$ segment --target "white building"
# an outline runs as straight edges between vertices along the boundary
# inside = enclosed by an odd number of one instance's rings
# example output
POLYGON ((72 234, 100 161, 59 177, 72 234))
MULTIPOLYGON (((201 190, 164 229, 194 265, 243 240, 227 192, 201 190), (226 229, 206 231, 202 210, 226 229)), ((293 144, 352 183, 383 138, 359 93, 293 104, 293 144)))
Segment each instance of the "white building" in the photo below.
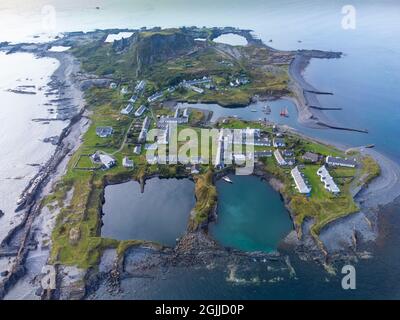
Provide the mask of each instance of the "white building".
POLYGON ((142 146, 143 145, 139 144, 135 146, 134 149, 134 153, 138 155, 139 155, 141 154, 142 146))
POLYGON ((136 95, 132 95, 130 99, 129 98, 129 102, 134 103, 132 104, 136 103, 137 99, 138 101, 138 96, 136 95))
POLYGON ((327 156, 326 159, 326 164, 330 166, 337 166, 355 168, 357 164, 357 163, 356 159, 341 158, 339 157, 327 156))
POLYGON ((125 168, 132 168, 134 167, 134 163, 132 159, 131 161, 128 157, 124 157, 122 163, 125 168))
POLYGON ((98 154, 100 161, 105 168, 108 169, 109 169, 116 165, 116 162, 114 158, 106 154, 98 154))
POLYGON ((107 127, 97 127, 96 130, 96 135, 100 137, 101 138, 105 138, 110 137, 113 133, 113 128, 109 126, 105 126, 107 127))
POLYGON ((147 117, 146 117, 143 122, 141 131, 139 135, 138 141, 141 143, 144 143, 146 140, 147 136, 147 132, 150 126, 150 119, 147 117))
POLYGON ((133 108, 133 106, 130 102, 126 107, 122 109, 120 113, 124 115, 128 115, 132 112, 133 108))
POLYGON ((241 165, 245 164, 246 160, 246 155, 242 154, 234 154, 233 157, 234 162, 235 160, 235 164, 240 165, 241 165))
POLYGON ((193 86, 189 86, 190 89, 197 93, 202 94, 204 93, 204 89, 198 87, 191 85, 193 86))
POLYGON ((144 80, 142 80, 136 85, 135 90, 136 93, 140 93, 144 91, 146 85, 146 81, 144 80))
POLYGON ((122 87, 122 88, 120 92, 123 96, 124 95, 128 93, 128 88, 126 87, 122 87))
POLYGON ((283 166, 284 166, 288 165, 286 161, 282 156, 279 150, 275 150, 274 152, 274 156, 278 164, 278 165, 283 166))
POLYGON ((198 165, 194 164, 193 166, 192 164, 191 170, 191 174, 198 174, 200 173, 200 169, 198 165))
POLYGON ((306 183, 304 180, 302 173, 300 171, 297 166, 295 168, 291 170, 291 174, 296 186, 296 189, 302 194, 310 194, 311 190, 311 189, 306 183))
POLYGON ((285 141, 283 138, 275 138, 273 141, 273 146, 277 148, 281 147, 285 147, 286 146, 285 141))
POLYGON ((339 188, 334 181, 329 172, 324 165, 319 170, 318 168, 317 174, 320 178, 321 181, 324 185, 325 189, 334 194, 336 194, 340 193, 340 189, 339 188))
POLYGON ((165 129, 164 129, 163 133, 159 138, 158 136, 158 141, 157 141, 159 145, 168 145, 169 143, 169 125, 168 123, 165 129))
POLYGON ((155 101, 159 99, 163 96, 163 92, 158 92, 152 95, 148 98, 148 102, 150 102, 150 103, 155 101))
POLYGON ((146 111, 146 107, 143 105, 141 105, 135 112, 135 116, 138 117, 142 116, 145 111, 146 111))
POLYGON ((153 165, 158 163, 158 157, 155 155, 146 155, 146 159, 149 164, 153 165))

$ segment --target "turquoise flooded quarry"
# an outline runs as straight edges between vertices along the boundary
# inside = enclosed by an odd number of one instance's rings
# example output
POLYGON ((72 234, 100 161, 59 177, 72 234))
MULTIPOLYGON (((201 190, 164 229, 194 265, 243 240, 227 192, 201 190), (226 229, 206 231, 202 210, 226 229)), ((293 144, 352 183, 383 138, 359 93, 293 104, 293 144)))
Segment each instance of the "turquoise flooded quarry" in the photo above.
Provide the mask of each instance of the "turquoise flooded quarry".
POLYGON ((103 206, 103 226, 101 232, 102 237, 110 238, 120 240, 145 240, 158 242, 165 245, 174 246, 177 238, 183 235, 186 229, 190 212, 193 208, 195 204, 194 189, 194 183, 188 179, 164 179, 154 178, 146 181, 143 194, 139 183, 135 181, 114 185, 107 186, 105 189, 105 202, 103 206))
POLYGON ((271 252, 276 251, 280 241, 292 230, 293 226, 288 212, 284 206, 279 193, 274 190, 269 184, 257 177, 253 176, 229 176, 233 183, 228 183, 220 179, 216 184, 218 192, 218 218, 216 223, 212 224, 210 230, 212 235, 221 245, 247 251, 258 251, 271 252))

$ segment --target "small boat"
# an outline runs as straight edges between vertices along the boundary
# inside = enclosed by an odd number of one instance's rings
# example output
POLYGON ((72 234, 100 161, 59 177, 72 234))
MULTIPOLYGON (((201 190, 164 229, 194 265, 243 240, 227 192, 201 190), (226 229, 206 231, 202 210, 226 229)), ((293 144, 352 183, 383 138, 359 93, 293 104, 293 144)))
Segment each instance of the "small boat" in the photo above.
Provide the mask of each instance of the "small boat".
POLYGON ((271 113, 271 110, 270 105, 269 107, 268 105, 264 107, 264 113, 269 114, 271 113))
POLYGON ((373 148, 376 146, 373 144, 369 144, 364 147, 366 148, 373 148))
POLYGON ((252 109, 249 111, 253 112, 257 112, 257 109, 252 109))
POLYGON ((21 196, 20 199, 19 197, 16 203, 18 206, 22 204, 26 201, 25 197, 21 196))
POLYGON ((284 110, 283 108, 280 112, 280 116, 283 117, 289 117, 288 109, 286 107, 284 110))
POLYGON ((227 176, 225 176, 221 179, 224 180, 225 182, 232 183, 234 182, 227 176))

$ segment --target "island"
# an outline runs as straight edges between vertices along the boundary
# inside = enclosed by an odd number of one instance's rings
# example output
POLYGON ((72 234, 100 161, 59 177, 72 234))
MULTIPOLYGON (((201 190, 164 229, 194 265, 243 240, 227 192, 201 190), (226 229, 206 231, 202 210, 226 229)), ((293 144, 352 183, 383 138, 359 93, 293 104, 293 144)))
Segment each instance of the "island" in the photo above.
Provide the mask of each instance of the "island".
MULTIPOLYGON (((279 99, 296 102, 299 123, 310 127, 367 132, 366 128, 348 128, 329 122, 316 96, 323 94, 303 80, 302 72, 311 59, 338 59, 342 53, 313 50, 279 51, 266 45, 249 31, 233 28, 211 28, 183 27, 174 29, 105 30, 66 33, 63 37, 47 44, 2 44, 1 49, 10 52, 29 52, 58 59, 61 64, 53 79, 53 86, 64 92, 64 99, 71 99, 79 104, 68 114, 58 113, 71 121, 56 142, 58 150, 21 195, 18 210, 26 211, 23 248, 18 253, 16 267, 2 283, 2 294, 17 281, 28 252, 30 228, 34 217, 45 211, 55 216, 54 225, 48 238, 49 254, 48 263, 57 267, 62 285, 49 292, 40 292, 45 297, 82 298, 98 283, 99 268, 104 252, 112 248, 118 256, 110 274, 112 284, 117 286, 125 255, 130 249, 145 248, 153 252, 163 252, 171 264, 184 263, 191 265, 209 260, 216 251, 225 256, 236 255, 219 245, 208 232, 209 224, 217 219, 218 192, 215 183, 241 167, 240 161, 245 155, 234 154, 231 163, 187 155, 186 163, 159 163, 157 157, 146 157, 147 152, 161 144, 168 149, 170 125, 177 125, 178 134, 187 129, 200 133, 202 129, 216 130, 222 138, 230 129, 253 135, 254 175, 269 183, 278 192, 290 213, 298 243, 302 243, 305 231, 314 240, 309 255, 327 267, 329 254, 320 238, 321 231, 332 223, 360 211, 356 196, 381 174, 380 164, 363 148, 344 149, 306 136, 287 126, 281 126, 268 119, 271 112, 279 112, 281 117, 292 117, 286 108, 271 110, 270 103, 279 99), (186 231, 172 248, 161 243, 140 239, 119 240, 101 237, 105 187, 133 180, 138 181, 143 189, 147 181, 153 177, 187 179, 194 181, 195 206, 191 211, 186 231), (214 104, 234 110, 251 107, 254 102, 261 102, 264 117, 254 121, 229 115, 211 122, 212 110, 201 109, 200 104, 214 104), (228 34, 245 37, 247 45, 235 45, 217 42, 217 37, 228 34), (148 141, 147 133, 156 128, 163 134, 155 141, 148 141), (55 181, 51 192, 43 192, 43 185, 49 178, 55 181), (122 32, 130 35, 108 42, 109 35, 122 32), (66 270, 74 270, 79 275, 67 281, 66 270), (200 258, 198 252, 209 253, 209 258, 200 258), (303 229, 305 221, 311 222, 308 230, 303 229), (65 46, 65 51, 48 49, 65 46), (56 176, 56 167, 64 167, 56 176)), ((270 254, 260 252, 261 257, 278 259, 279 253, 270 254)), ((4 245, 20 232, 21 228, 11 232, 4 245)), ((64 107, 71 102, 60 98, 58 103, 64 107)), ((215 148, 219 149, 218 139, 214 139, 215 148)), ((286 257, 281 262, 290 267, 286 257)), ((227 137, 224 143, 233 144, 227 137)))

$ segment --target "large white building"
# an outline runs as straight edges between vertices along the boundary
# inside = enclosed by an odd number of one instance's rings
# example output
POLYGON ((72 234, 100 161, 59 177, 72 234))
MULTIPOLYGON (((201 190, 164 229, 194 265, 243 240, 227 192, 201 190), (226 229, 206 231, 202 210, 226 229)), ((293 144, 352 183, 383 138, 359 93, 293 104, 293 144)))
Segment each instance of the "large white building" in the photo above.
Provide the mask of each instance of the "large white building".
POLYGON ((129 159, 128 157, 124 157, 122 163, 122 165, 126 168, 132 168, 134 167, 134 163, 133 160, 129 159))
POLYGON ((326 159, 326 164, 330 166, 335 166, 348 167, 352 168, 356 167, 357 163, 358 162, 354 159, 343 158, 330 156, 327 156, 326 159))
POLYGON ((138 140, 140 143, 144 143, 146 140, 147 136, 147 132, 150 126, 150 119, 147 117, 146 116, 143 122, 141 132, 140 132, 138 140))
POLYGON ((107 169, 109 169, 116 165, 116 162, 114 158, 106 154, 98 154, 99 159, 103 166, 107 169))
POLYGON ((278 164, 278 165, 283 166, 289 165, 288 164, 278 149, 277 148, 274 152, 274 156, 278 164))
POLYGON ((321 181, 324 185, 325 189, 334 194, 336 194, 340 193, 340 189, 339 188, 334 181, 328 170, 327 170, 325 166, 322 166, 319 170, 318 168, 317 174, 320 178, 321 181))
POLYGON ((149 97, 148 100, 149 103, 154 102, 162 97, 163 97, 163 92, 161 91, 162 92, 157 92, 149 97))
POLYGON ((130 102, 126 107, 122 109, 120 113, 124 115, 128 115, 132 112, 133 108, 133 106, 130 102))
POLYGON ((273 141, 273 146, 276 148, 285 147, 286 145, 285 140, 282 138, 275 138, 273 141))
POLYGON ((135 116, 138 117, 142 116, 145 111, 146 111, 146 106, 142 105, 135 111, 135 116))
POLYGON ((144 91, 146 85, 146 81, 145 80, 141 80, 136 86, 135 88, 135 92, 140 94, 141 93, 144 91))
POLYGON ((296 187, 297 190, 302 194, 310 194, 311 190, 311 189, 305 182, 302 174, 298 168, 298 166, 295 167, 295 168, 291 170, 291 174, 294 180, 296 187))

